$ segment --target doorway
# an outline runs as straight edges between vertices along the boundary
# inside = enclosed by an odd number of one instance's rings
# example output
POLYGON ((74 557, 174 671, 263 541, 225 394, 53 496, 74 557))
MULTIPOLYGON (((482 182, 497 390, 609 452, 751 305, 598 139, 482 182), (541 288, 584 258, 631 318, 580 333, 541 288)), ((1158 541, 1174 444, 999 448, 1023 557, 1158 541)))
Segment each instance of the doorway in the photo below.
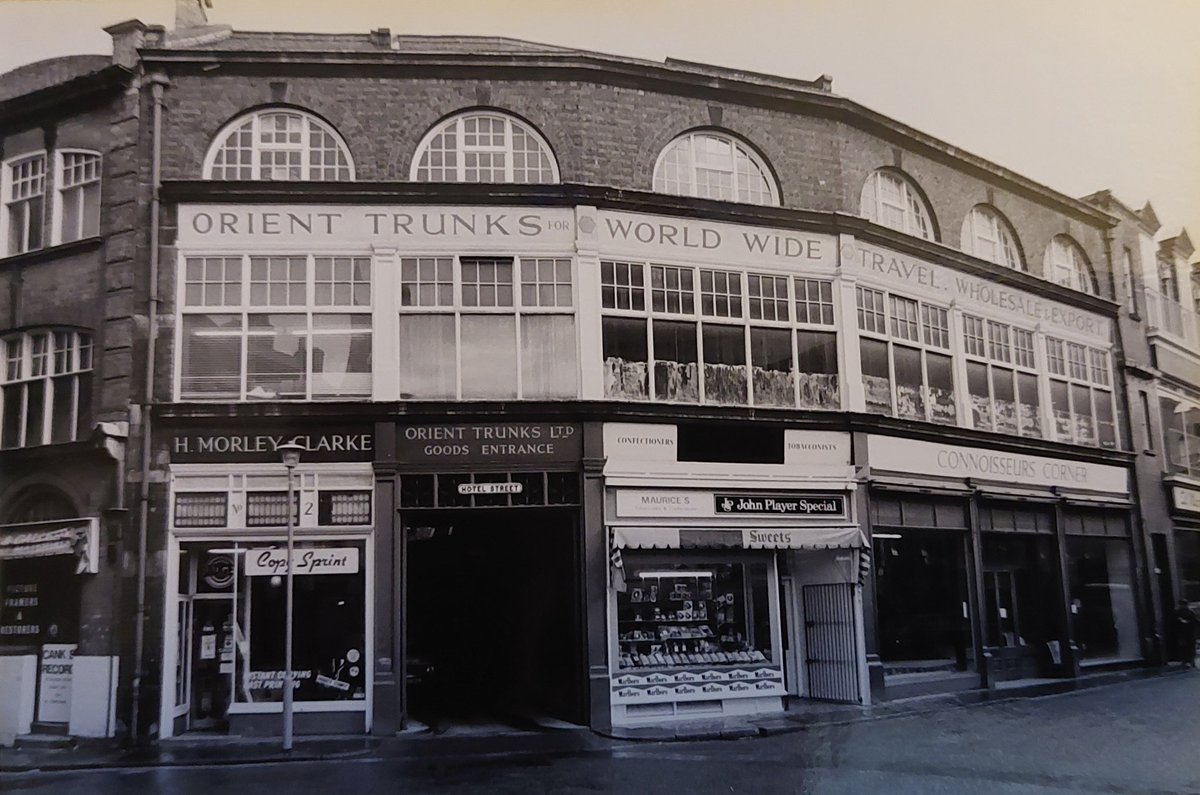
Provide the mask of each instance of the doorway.
POLYGON ((411 717, 439 730, 455 724, 499 723, 526 729, 550 719, 583 724, 584 660, 578 526, 574 510, 508 508, 476 511, 414 511, 406 514, 407 538, 406 586, 407 710, 411 717))

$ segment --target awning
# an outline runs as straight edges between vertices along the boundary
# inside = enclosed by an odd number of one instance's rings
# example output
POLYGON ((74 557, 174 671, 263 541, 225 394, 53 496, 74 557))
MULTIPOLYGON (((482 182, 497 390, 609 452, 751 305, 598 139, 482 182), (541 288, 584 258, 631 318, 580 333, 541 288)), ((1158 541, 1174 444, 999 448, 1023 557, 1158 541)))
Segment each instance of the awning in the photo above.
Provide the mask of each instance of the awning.
POLYGON ((0 560, 13 560, 74 555, 78 560, 75 573, 96 573, 98 569, 99 537, 97 518, 71 519, 0 526, 0 560))
POLYGON ((614 547, 636 549, 722 548, 743 549, 814 549, 857 548, 863 546, 863 536, 857 525, 846 526, 780 527, 765 526, 728 528, 694 527, 635 527, 625 526, 611 527, 614 547))

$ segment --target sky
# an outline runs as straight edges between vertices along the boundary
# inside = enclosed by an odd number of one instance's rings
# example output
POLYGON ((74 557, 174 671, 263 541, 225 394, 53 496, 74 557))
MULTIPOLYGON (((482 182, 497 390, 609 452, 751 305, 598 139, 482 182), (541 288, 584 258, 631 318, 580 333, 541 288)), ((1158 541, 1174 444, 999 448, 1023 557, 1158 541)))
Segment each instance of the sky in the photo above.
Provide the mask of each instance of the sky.
MULTIPOLYGON (((1081 196, 1106 187, 1135 210, 1151 200, 1167 234, 1184 226, 1200 246, 1200 0, 721 0, 435 0, 213 0, 209 21, 242 30, 358 32, 389 26, 393 33, 500 35, 653 60, 671 57, 804 79, 831 74, 834 92, 1071 196, 1081 196)), ((102 27, 128 18, 172 26, 174 0, 0 0, 0 73, 28 62, 65 54, 112 52, 102 27)))

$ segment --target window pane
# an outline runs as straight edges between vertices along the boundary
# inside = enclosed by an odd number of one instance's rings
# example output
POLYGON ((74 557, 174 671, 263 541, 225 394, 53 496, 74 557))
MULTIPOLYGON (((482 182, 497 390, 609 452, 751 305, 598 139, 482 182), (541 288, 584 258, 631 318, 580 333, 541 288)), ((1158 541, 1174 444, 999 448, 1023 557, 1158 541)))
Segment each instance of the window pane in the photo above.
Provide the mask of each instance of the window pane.
POLYGON ((836 333, 797 331, 797 367, 799 374, 799 406, 805 408, 836 409, 840 407, 836 338, 836 333))
POLYGON ((661 321, 656 320, 653 325, 654 341, 654 376, 655 396, 657 400, 699 402, 699 381, 696 323, 661 321))
POLYGON ((0 430, 0 448, 8 449, 19 446, 22 423, 22 405, 24 386, 19 384, 3 386, 3 408, 4 412, 2 430, 0 430))
POLYGON ((371 394, 371 372, 372 354, 371 319, 369 315, 313 315, 313 396, 362 396, 371 394))
POLYGON ((922 377, 922 363, 920 350, 896 344, 893 348, 896 394, 897 416, 907 419, 925 420, 925 412, 922 377))
POLYGON ((1038 377, 1030 373, 1018 373, 1018 391, 1020 416, 1019 423, 1020 434, 1024 436, 1042 437, 1040 410, 1040 401, 1038 391, 1038 377))
POLYGON ((456 366, 455 317, 447 314, 401 314, 399 320, 399 341, 396 366, 399 372, 401 399, 456 398, 456 366))
POLYGON ((575 397, 578 393, 577 378, 575 319, 573 315, 527 315, 522 317, 522 397, 526 399, 575 397))
POLYGON ((51 419, 51 442, 56 443, 72 441, 75 433, 75 419, 74 415, 75 399, 75 376, 69 375, 53 378, 53 401, 51 419))
POLYGON ((77 405, 77 420, 75 432, 75 439, 83 439, 90 433, 92 418, 92 372, 82 372, 76 376, 78 400, 77 405))
POLYGON ((1017 412, 1012 371, 997 367, 992 369, 992 382, 995 416, 995 430, 1006 433, 1016 433, 1018 427, 1017 412))
POLYGON ((25 434, 24 447, 46 444, 44 436, 44 423, 46 380, 39 379, 26 383, 27 401, 25 419, 25 434))
POLYGON ((198 398, 203 399, 220 397, 237 399, 241 397, 242 325, 240 315, 184 315, 183 320, 182 348, 180 357, 182 364, 180 395, 181 399, 198 398))
POLYGON ((499 316, 465 315, 461 317, 461 351, 462 399, 481 398, 517 398, 517 377, 515 317, 510 315, 499 316))
POLYGON ((927 378, 930 412, 930 419, 934 422, 954 425, 957 421, 953 377, 952 357, 931 353, 926 353, 927 378))
POLYGON ((1054 420, 1055 432, 1055 438, 1060 441, 1073 441, 1072 424, 1069 397, 1069 388, 1067 383, 1051 379, 1050 385, 1051 389, 1052 411, 1054 420))
POLYGON ((993 426, 992 409, 989 390, 988 365, 978 362, 967 362, 967 369, 968 391, 972 408, 972 419, 973 427, 985 430, 992 430, 993 426))
POLYGON ((888 357, 888 347, 886 342, 862 338, 861 343, 862 376, 866 395, 866 409, 868 413, 892 415, 892 391, 888 357))
POLYGON ((605 395, 609 397, 643 399, 648 398, 648 366, 647 321, 639 319, 604 317, 602 321, 603 350, 605 369, 605 395))
POLYGON ((795 388, 793 376, 792 347, 791 333, 785 329, 766 329, 752 328, 750 332, 751 346, 751 361, 753 368, 754 401, 757 406, 795 406, 795 388))
POLYGON ((259 314, 248 316, 247 357, 247 397, 263 399, 301 399, 307 396, 307 349, 306 316, 297 314, 259 314))
POLYGON ((1112 399, 1110 393, 1098 390, 1094 392, 1096 421, 1098 440, 1101 447, 1113 449, 1117 446, 1115 424, 1113 414, 1112 399))
POLYGON ((744 328, 740 326, 729 326, 706 324, 703 330, 705 397, 709 403, 742 404, 747 403, 747 378, 744 328))
POLYGON ((1072 385, 1071 390, 1072 405, 1076 437, 1076 441, 1081 444, 1096 444, 1095 424, 1091 404, 1091 391, 1088 387, 1080 385, 1072 385))

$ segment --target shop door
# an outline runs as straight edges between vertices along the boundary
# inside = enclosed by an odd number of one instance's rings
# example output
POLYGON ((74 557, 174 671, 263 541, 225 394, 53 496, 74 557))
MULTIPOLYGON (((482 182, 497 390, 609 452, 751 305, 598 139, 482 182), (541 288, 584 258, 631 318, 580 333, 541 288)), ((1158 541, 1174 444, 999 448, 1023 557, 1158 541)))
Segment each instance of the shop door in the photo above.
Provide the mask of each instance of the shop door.
POLYGON ((844 702, 861 703, 853 590, 853 584, 824 584, 803 586, 806 650, 806 668, 808 683, 808 696, 815 699, 844 702))
POLYGON ((792 577, 782 577, 781 581, 782 595, 781 602, 785 630, 783 636, 786 688, 789 696, 801 696, 801 673, 799 655, 801 650, 796 641, 800 636, 799 614, 795 583, 792 577))
POLYGON ((192 629, 188 729, 204 731, 224 731, 228 725, 228 710, 232 694, 232 681, 234 669, 233 600, 225 597, 211 598, 195 597, 192 601, 192 629))

